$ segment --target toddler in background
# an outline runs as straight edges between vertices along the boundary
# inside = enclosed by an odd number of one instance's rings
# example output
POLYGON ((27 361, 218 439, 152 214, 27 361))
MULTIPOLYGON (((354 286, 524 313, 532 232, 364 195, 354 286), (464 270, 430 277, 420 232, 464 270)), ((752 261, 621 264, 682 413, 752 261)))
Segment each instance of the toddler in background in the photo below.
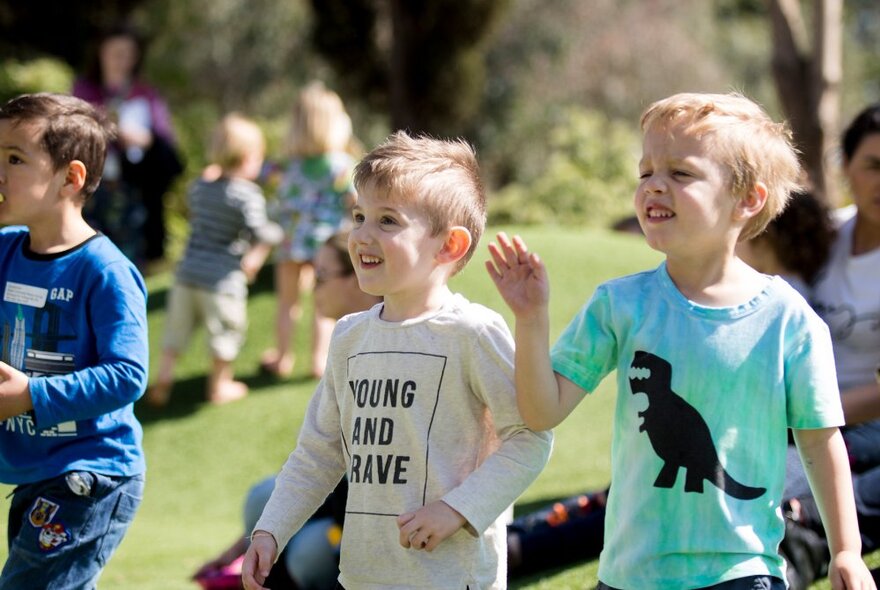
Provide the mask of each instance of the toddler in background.
MULTIPOLYGON (((273 215, 284 229, 284 240, 276 255, 275 284, 277 296, 276 347, 264 352, 261 361, 262 370, 279 377, 287 377, 292 373, 295 359, 291 341, 302 313, 300 303, 301 293, 311 282, 315 256, 322 244, 346 224, 355 194, 352 178, 355 161, 348 151, 353 142, 351 121, 339 96, 319 82, 313 82, 301 91, 293 110, 287 148, 289 161, 280 183, 277 202, 273 207, 273 215)), ((311 375, 319 378, 323 375, 330 335, 335 321, 316 310, 313 323, 311 375)))
POLYGON ((253 182, 260 174, 265 152, 264 136, 256 123, 234 112, 224 118, 214 132, 210 148, 211 160, 220 173, 218 178, 197 180, 190 189, 188 197, 191 230, 184 254, 178 266, 168 303, 164 344, 156 384, 147 392, 147 401, 153 406, 165 406, 169 400, 176 360, 187 344, 194 329, 200 322, 206 328, 213 361, 207 387, 207 399, 213 403, 226 403, 244 397, 248 391, 246 384, 234 380, 232 365, 240 350, 246 334, 248 283, 253 280, 274 245, 281 241, 282 233, 278 225, 268 220, 265 201, 261 188, 253 182))

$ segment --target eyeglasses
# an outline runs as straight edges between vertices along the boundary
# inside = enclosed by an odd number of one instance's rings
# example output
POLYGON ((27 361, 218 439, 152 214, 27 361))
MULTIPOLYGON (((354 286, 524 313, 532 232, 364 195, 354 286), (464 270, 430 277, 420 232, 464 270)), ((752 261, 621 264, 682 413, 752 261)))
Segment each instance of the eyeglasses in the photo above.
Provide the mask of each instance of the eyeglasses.
POLYGON ((345 276, 349 276, 351 273, 343 270, 339 270, 340 271, 320 272, 316 271, 314 279, 316 287, 326 283, 333 279, 345 276))

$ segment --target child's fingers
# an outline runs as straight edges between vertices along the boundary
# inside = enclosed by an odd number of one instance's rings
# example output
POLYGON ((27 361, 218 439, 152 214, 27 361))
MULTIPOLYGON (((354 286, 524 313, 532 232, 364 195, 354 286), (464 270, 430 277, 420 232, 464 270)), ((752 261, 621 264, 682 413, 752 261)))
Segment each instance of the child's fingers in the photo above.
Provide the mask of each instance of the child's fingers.
POLYGON ((406 531, 405 528, 401 528, 399 535, 399 543, 402 547, 407 549, 411 547, 411 538, 413 533, 406 531))
POLYGON ((545 268, 542 261, 539 256, 535 253, 527 253, 527 260, 529 265, 533 271, 539 278, 543 278, 545 275, 545 268))
POLYGON ((502 232, 498 234, 497 238, 500 249, 500 253, 503 257, 504 263, 507 267, 514 267, 521 264, 520 255, 515 244, 516 237, 515 236, 513 243, 507 235, 502 232))
POLYGON ((405 547, 417 550, 422 550, 427 548, 431 538, 431 534, 426 527, 420 527, 408 533, 405 547))
POLYGON ((501 277, 501 272, 508 268, 509 268, 508 263, 505 257, 501 252, 495 243, 490 243, 488 246, 489 251, 493 261, 487 261, 487 264, 491 264, 494 260, 494 264, 493 266, 498 268, 493 268, 496 272, 497 276, 501 277))
POLYGON ((446 537, 435 534, 430 536, 426 544, 423 549, 429 552, 433 551, 446 537))
POLYGON ((400 528, 410 522, 415 516, 415 512, 408 512, 400 514, 397 518, 397 526, 400 528))
POLYGON ((259 570, 264 569, 261 565, 261 560, 257 551, 248 551, 242 564, 242 584, 246 590, 264 590, 262 584, 269 573, 264 574, 259 570))
POLYGON ((414 525, 413 521, 415 514, 413 513, 405 513, 398 516, 397 522, 399 529, 399 543, 404 548, 410 548, 411 545, 410 540, 414 533, 417 529, 414 525))
POLYGON ((523 239, 518 235, 513 236, 513 245, 515 250, 517 254, 517 258, 519 262, 524 262, 529 259, 529 255, 528 248, 523 239))

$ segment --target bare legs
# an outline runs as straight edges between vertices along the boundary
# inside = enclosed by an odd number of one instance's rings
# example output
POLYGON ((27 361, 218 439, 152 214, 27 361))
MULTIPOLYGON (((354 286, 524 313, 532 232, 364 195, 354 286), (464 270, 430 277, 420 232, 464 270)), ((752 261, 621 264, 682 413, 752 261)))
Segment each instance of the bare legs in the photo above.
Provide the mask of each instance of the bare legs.
POLYGON ((248 388, 246 384, 233 379, 232 362, 215 358, 213 360, 212 372, 208 379, 207 394, 208 401, 215 404, 223 404, 243 398, 248 394, 248 388))
POLYGON ((292 372, 295 359, 291 346, 291 340, 301 315, 301 307, 299 302, 300 284, 304 265, 290 260, 276 263, 275 272, 275 285, 277 300, 276 325, 276 347, 265 351, 261 358, 261 368, 266 371, 278 377, 288 377, 292 372))
MULTIPOLYGON (((314 283, 314 272, 312 264, 290 261, 276 263, 275 279, 277 302, 276 325, 276 346, 265 351, 261 358, 261 369, 278 377, 285 378, 291 375, 295 362, 295 355, 292 346, 295 335, 302 316, 301 293, 312 290, 314 283)), ((335 320, 321 315, 315 310, 312 328, 312 353, 311 376, 319 378, 323 375, 329 343, 335 320)))
MULTIPOLYGON (((223 404, 243 398, 248 394, 248 388, 246 384, 233 379, 232 362, 220 359, 214 358, 206 389, 206 399, 212 404, 223 404)), ((165 407, 169 402, 174 379, 174 370, 178 356, 177 351, 167 349, 163 351, 155 384, 147 390, 145 398, 147 403, 154 407, 165 407)))

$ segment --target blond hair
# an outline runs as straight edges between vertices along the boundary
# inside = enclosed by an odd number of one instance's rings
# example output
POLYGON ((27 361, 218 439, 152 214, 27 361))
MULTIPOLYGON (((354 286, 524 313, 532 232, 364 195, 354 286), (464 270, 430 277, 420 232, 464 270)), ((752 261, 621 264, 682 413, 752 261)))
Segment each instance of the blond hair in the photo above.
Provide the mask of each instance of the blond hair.
POLYGON ((681 93, 655 102, 648 107, 641 117, 641 128, 643 132, 658 126, 668 129, 678 126, 701 139, 706 136, 712 138, 711 146, 717 151, 717 156, 730 172, 730 190, 733 197, 738 199, 744 196, 760 181, 767 187, 767 199, 762 211, 748 221, 741 233, 740 240, 746 240, 759 234, 785 207, 791 194, 799 189, 802 170, 797 151, 793 146, 791 131, 785 123, 777 123, 755 102, 738 93, 719 94, 681 93))
POLYGON ((322 82, 316 81, 306 86, 300 93, 292 111, 291 122, 286 142, 287 152, 291 157, 309 157, 334 152, 345 152, 352 140, 352 124, 341 99, 336 93, 326 88, 322 82))
POLYGON ((413 203, 422 207, 428 218, 433 237, 455 226, 462 226, 471 233, 471 242, 469 250, 456 266, 454 272, 461 270, 473 254, 484 230, 486 221, 486 201, 474 149, 465 140, 442 140, 424 136, 414 137, 401 130, 390 136, 380 145, 367 154, 354 169, 354 184, 358 191, 369 189, 393 202, 413 203))
POLYGON ((209 148, 209 157, 210 161, 220 166, 224 172, 228 172, 240 166, 248 155, 256 152, 263 154, 265 150, 265 141, 263 133, 259 126, 252 120, 238 113, 234 112, 226 115, 218 124, 213 131, 209 148))

